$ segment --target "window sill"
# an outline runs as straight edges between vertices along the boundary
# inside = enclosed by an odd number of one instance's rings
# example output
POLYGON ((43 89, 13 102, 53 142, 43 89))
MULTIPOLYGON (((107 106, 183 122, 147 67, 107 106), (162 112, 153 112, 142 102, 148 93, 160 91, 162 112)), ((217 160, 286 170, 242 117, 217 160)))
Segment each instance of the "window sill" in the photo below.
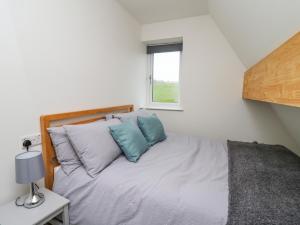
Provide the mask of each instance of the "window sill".
POLYGON ((182 107, 178 106, 146 106, 143 108, 151 110, 157 110, 172 111, 184 111, 184 109, 182 107))

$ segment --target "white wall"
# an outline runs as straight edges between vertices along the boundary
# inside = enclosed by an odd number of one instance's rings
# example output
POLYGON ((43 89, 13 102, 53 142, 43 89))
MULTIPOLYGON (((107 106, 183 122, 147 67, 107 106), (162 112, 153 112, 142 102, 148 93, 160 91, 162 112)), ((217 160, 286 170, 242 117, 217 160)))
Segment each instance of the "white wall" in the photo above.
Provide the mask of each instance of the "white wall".
POLYGON ((298 153, 300 153, 300 148, 299 150, 300 144, 300 108, 295 107, 291 107, 282 105, 272 104, 271 106, 286 128, 291 137, 293 138, 298 145, 298 153))
POLYGON ((138 106, 145 97, 136 95, 136 91, 143 92, 143 86, 135 83, 144 83, 144 49, 140 41, 140 25, 113 0, 93 0, 89 1, 81 0, 74 1, 48 0, 44 1, 34 0, 2 0, 0 4, 0 98, 1 107, 0 128, 1 140, 0 157, 1 161, 0 166, 1 175, 0 184, 0 204, 12 199, 26 190, 24 185, 15 184, 14 165, 14 156, 20 152, 19 137, 28 134, 39 132, 39 115, 106 106, 133 103, 138 106))
POLYGON ((247 101, 242 100, 242 92, 243 74, 246 69, 209 15, 191 18, 144 25, 142 28, 142 42, 150 41, 158 39, 164 39, 183 36, 183 47, 181 85, 182 83, 181 95, 184 112, 158 111, 157 112, 165 124, 167 129, 183 133, 188 133, 220 139, 228 139, 246 141, 251 141, 255 140, 266 143, 275 144, 283 144, 294 149, 297 145, 287 134, 285 129, 281 124, 269 105, 263 103, 247 101))
MULTIPOLYGON (((290 1, 280 0, 246 0, 242 1, 238 0, 209 0, 209 4, 210 12, 224 34, 244 64, 248 68, 256 63, 296 33, 300 31, 300 1, 294 0, 290 1)), ((297 150, 300 155, 300 126, 296 126, 300 117, 300 109, 278 105, 271 105, 290 135, 298 142, 297 150)))

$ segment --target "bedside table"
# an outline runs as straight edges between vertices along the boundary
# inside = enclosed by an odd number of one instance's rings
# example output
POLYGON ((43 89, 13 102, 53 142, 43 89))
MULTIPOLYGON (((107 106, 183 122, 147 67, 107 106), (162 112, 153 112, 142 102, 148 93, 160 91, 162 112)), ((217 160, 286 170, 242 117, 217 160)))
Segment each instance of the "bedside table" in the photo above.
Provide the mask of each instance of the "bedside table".
POLYGON ((40 192, 45 195, 45 202, 36 208, 28 209, 21 206, 19 207, 15 205, 15 201, 10 202, 1 206, 0 207, 0 225, 43 225, 50 221, 57 216, 61 214, 62 215, 63 223, 65 225, 69 225, 69 221, 68 208, 69 200, 49 190, 44 188, 40 188, 40 192))

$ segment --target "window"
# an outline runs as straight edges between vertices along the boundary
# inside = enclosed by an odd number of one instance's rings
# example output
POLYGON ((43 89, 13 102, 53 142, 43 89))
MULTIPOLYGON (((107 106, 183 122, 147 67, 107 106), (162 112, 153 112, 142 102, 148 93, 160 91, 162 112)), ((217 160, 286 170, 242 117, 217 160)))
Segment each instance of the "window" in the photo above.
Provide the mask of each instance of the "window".
POLYGON ((162 45, 148 46, 147 51, 149 58, 149 73, 148 96, 148 103, 149 107, 170 108, 179 108, 180 104, 180 68, 181 60, 182 44, 169 44, 167 45, 162 45))

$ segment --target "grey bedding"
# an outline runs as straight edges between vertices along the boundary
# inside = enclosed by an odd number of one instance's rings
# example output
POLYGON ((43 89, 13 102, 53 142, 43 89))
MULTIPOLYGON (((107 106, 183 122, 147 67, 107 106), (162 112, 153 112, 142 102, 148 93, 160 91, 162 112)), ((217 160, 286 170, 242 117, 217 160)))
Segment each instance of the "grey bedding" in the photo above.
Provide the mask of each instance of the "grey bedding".
POLYGON ((55 176, 54 191, 70 199, 70 218, 71 224, 82 225, 225 225, 227 220, 228 204, 228 170, 227 147, 226 142, 211 141, 187 136, 181 136, 173 134, 168 134, 168 139, 155 145, 144 154, 137 163, 131 163, 121 156, 94 178, 90 177, 81 166, 68 177, 60 169, 55 176))

